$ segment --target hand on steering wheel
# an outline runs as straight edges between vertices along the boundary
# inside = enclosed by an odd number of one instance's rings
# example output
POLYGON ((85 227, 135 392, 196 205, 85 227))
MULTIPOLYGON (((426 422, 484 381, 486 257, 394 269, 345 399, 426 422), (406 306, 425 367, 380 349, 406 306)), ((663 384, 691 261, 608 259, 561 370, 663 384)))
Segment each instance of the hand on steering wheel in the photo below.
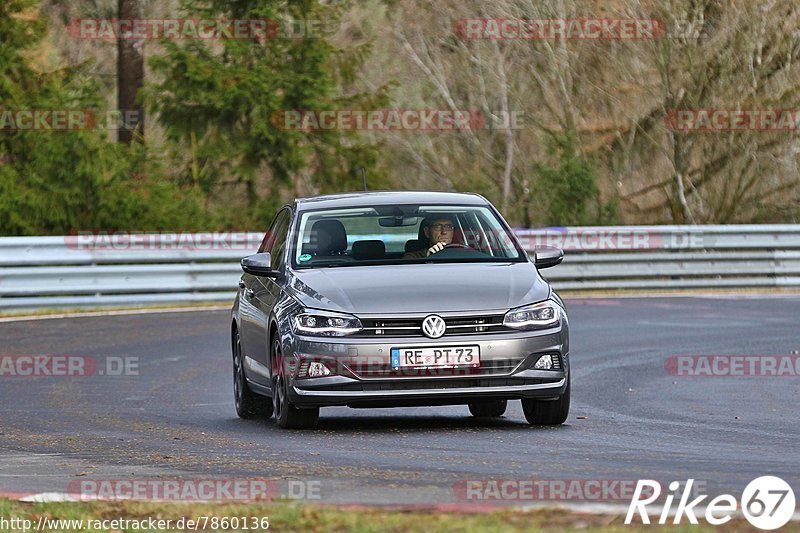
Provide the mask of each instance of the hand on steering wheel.
POLYGON ((430 247, 427 251, 426 257, 434 254, 437 253, 442 250, 446 247, 445 243, 441 242, 437 242, 437 243, 430 247))
POLYGON ((434 245, 428 249, 427 254, 429 256, 439 252, 446 249, 459 248, 466 249, 471 248, 463 244, 458 243, 454 243, 444 244, 443 242, 439 242, 434 245))

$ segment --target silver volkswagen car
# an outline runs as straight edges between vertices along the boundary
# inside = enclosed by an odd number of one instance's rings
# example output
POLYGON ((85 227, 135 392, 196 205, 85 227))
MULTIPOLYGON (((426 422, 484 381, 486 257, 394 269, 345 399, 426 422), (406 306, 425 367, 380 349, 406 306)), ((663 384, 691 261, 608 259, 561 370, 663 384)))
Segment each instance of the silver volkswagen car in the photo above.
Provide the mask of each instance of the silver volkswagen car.
POLYGON ((508 400, 520 399, 527 422, 534 425, 557 425, 567 420, 570 402, 569 323, 563 302, 537 271, 561 263, 563 251, 544 247, 529 257, 497 210, 481 195, 422 192, 364 192, 299 199, 278 211, 256 254, 241 259, 243 273, 231 314, 232 359, 236 411, 243 418, 274 415, 280 428, 314 428, 322 406, 381 407, 464 405, 477 417, 503 416, 508 400))

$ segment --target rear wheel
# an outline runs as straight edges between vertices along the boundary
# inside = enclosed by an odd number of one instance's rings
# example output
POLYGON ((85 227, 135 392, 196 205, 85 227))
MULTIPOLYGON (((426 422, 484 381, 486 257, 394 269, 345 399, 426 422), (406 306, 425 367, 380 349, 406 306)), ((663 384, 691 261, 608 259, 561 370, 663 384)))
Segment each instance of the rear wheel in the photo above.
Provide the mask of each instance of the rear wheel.
POLYGON ((290 403, 288 397, 288 385, 283 374, 282 354, 279 341, 277 339, 273 342, 272 349, 273 373, 272 387, 273 393, 273 409, 278 426, 285 429, 312 429, 316 427, 319 417, 319 408, 305 409, 299 409, 290 403))
POLYGON ((505 413, 507 406, 507 400, 492 400, 488 401, 484 401, 469 403, 469 409, 471 414, 476 417, 500 417, 505 413))
POLYGON ((522 406, 527 422, 532 425, 559 425, 564 423, 567 419, 570 407, 570 393, 571 385, 568 378, 566 390, 557 401, 544 401, 532 399, 521 399, 522 406))
POLYGON ((244 371, 244 363, 240 335, 237 329, 234 334, 233 343, 233 374, 235 405, 236 411, 239 417, 245 419, 251 419, 259 417, 270 417, 272 414, 272 404, 266 398, 256 394, 249 388, 244 371))

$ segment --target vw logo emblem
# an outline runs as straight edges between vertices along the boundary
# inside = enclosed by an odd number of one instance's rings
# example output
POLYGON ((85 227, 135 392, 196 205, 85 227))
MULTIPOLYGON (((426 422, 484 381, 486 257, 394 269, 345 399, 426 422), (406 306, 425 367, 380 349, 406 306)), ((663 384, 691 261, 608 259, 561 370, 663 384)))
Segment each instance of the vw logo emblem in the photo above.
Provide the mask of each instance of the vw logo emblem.
POLYGON ((439 338, 443 336, 446 330, 446 323, 439 315, 429 315, 423 320, 422 327, 423 333, 430 338, 439 338))

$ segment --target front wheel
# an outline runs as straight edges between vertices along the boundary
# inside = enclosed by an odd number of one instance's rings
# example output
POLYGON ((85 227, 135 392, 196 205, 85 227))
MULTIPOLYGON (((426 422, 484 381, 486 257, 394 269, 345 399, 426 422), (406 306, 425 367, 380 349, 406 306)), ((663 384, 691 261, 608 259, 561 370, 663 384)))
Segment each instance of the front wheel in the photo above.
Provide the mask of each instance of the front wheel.
POLYGON ((244 371, 244 366, 240 335, 237 329, 234 335, 233 346, 233 377, 235 406, 237 414, 240 418, 247 419, 251 419, 259 417, 271 417, 272 413, 272 405, 267 398, 257 395, 249 388, 244 371))
POLYGON ((568 377, 567 386, 565 391, 558 400, 552 401, 544 401, 533 399, 522 399, 522 408, 527 421, 531 425, 559 425, 564 423, 567 419, 570 407, 570 393, 571 385, 568 377))
POLYGON ((319 408, 305 409, 298 409, 289 402, 287 390, 288 386, 283 374, 283 367, 281 359, 281 351, 279 341, 276 339, 273 343, 272 353, 274 365, 272 385, 273 397, 273 409, 278 426, 285 429, 312 429, 316 427, 319 417, 319 408))

